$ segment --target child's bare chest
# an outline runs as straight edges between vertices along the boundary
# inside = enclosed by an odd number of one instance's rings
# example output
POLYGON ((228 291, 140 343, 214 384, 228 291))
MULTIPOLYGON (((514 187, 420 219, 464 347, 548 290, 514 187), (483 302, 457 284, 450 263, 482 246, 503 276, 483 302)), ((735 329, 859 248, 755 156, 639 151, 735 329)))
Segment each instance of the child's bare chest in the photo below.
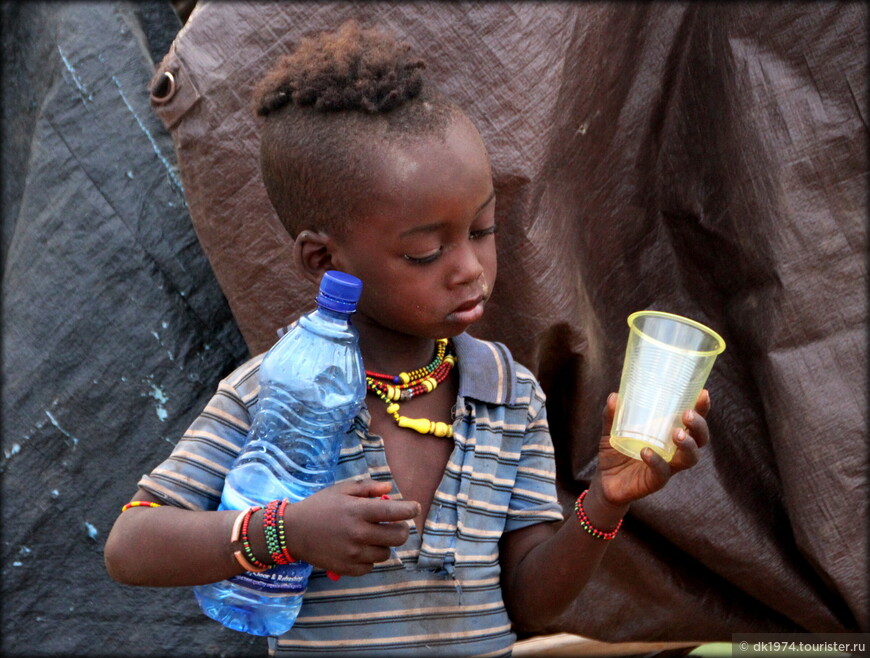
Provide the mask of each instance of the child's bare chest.
MULTIPOLYGON (((454 443, 452 438, 424 435, 412 430, 398 427, 394 419, 385 412, 386 404, 370 393, 366 400, 371 417, 371 431, 383 439, 387 462, 395 482, 404 499, 420 502, 422 512, 415 520, 418 530, 422 534, 424 523, 452 452, 454 443)), ((413 418, 425 418, 452 424, 452 408, 456 398, 455 378, 451 377, 434 391, 402 403, 400 410, 401 415, 413 418)))

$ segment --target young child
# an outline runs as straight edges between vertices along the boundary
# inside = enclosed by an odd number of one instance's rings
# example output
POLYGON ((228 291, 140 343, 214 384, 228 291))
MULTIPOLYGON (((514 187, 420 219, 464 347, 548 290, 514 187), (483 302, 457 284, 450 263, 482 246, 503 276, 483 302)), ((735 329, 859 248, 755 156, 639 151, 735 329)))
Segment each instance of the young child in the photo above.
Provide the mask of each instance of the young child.
MULTIPOLYGON (((458 107, 422 80, 423 63, 390 36, 348 22, 337 31, 306 39, 265 77, 254 94, 262 125, 262 173, 272 204, 295 241, 294 258, 300 273, 314 283, 330 268, 350 273, 364 281, 363 294, 353 319, 367 371, 374 373, 364 408, 345 437, 335 485, 285 509, 288 553, 316 566, 294 628, 276 641, 279 654, 510 656, 516 630, 539 630, 566 608, 588 581, 632 502, 663 487, 673 473, 694 465, 708 440, 706 391, 684 419, 688 431, 675 434, 678 452, 669 465, 648 449, 641 462, 616 453, 607 442, 616 396, 612 393, 605 407, 597 473, 576 507, 578 515, 565 521, 556 498, 553 457, 542 390, 528 370, 513 361, 504 345, 471 338, 465 330, 481 318, 496 281, 495 196, 487 153, 476 128, 458 107), (444 362, 445 380, 387 410, 376 374, 407 373, 444 362), (429 434, 398 425, 401 417, 427 419, 450 427, 429 434), (345 576, 335 583, 325 577, 326 569, 345 576)), ((142 478, 133 500, 159 504, 133 506, 118 517, 105 548, 110 575, 121 583, 155 586, 189 586, 223 580, 243 572, 230 539, 237 511, 216 511, 227 470, 244 441, 257 403, 259 356, 230 374, 166 461, 142 478)), ((270 565, 261 510, 251 517, 251 538, 255 558, 270 565)))

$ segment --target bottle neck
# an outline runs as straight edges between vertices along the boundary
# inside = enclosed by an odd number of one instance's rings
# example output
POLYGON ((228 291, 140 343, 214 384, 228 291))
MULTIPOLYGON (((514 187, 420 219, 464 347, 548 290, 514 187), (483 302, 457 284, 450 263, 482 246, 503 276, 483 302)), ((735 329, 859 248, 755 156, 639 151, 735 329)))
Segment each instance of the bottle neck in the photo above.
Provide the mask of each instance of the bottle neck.
POLYGON ((326 321, 338 324, 348 324, 351 316, 353 312, 342 312, 333 310, 322 305, 318 304, 315 310, 316 314, 321 317, 326 321))

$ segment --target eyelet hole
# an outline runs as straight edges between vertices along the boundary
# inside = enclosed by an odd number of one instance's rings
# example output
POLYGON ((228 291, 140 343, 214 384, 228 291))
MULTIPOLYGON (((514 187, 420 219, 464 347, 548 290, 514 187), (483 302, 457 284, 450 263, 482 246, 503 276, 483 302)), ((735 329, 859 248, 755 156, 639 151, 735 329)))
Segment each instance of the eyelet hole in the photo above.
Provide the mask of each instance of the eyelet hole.
POLYGON ((176 84, 175 77, 170 71, 164 71, 152 87, 150 93, 151 101, 156 104, 165 104, 174 96, 176 89, 176 84))

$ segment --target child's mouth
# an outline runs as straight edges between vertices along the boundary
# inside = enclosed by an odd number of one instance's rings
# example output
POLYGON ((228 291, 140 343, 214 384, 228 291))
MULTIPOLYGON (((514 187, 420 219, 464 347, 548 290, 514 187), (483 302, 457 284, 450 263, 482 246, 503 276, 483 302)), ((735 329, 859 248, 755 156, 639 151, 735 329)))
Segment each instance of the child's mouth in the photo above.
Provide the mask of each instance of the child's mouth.
POLYGON ((452 322, 456 322, 464 324, 471 324, 480 320, 483 317, 485 297, 480 296, 463 304, 458 307, 448 315, 448 320, 452 322))

